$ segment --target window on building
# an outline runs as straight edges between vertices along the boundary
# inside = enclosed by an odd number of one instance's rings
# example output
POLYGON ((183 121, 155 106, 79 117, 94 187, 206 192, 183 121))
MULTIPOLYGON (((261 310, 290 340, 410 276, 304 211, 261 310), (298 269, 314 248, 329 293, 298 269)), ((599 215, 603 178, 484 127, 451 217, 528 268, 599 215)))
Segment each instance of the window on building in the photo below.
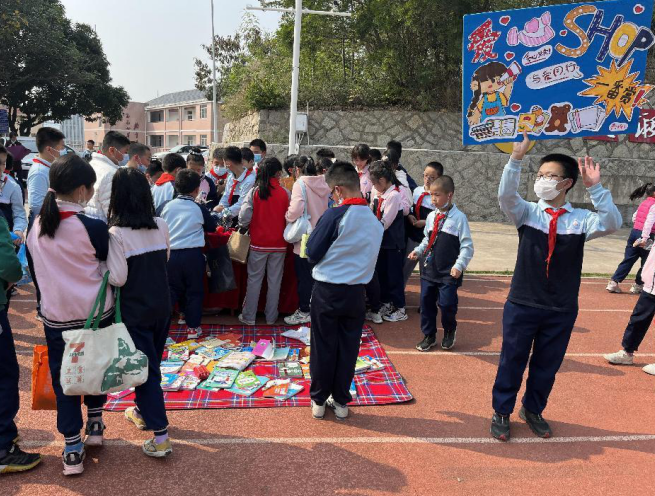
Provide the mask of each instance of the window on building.
POLYGON ((163 111, 159 110, 161 111, 151 111, 149 112, 150 120, 149 122, 154 123, 163 121, 163 111))
POLYGON ((201 135, 200 138, 200 145, 203 146, 207 146, 207 135, 201 135))
POLYGON ((186 120, 189 121, 193 121, 195 117, 195 108, 191 107, 192 108, 186 108, 185 110, 186 120))
POLYGON ((163 136, 161 135, 150 135, 150 146, 153 147, 158 148, 163 147, 163 136))
POLYGON ((189 145, 195 145, 195 135, 185 135, 184 138, 184 144, 189 145))
POLYGON ((207 117, 207 105, 201 105, 200 108, 200 119, 206 119, 207 117))
POLYGON ((168 110, 168 119, 166 119, 170 122, 173 121, 179 121, 179 111, 176 109, 172 110, 168 110))
POLYGON ((168 148, 171 148, 179 145, 179 136, 177 135, 168 135, 167 140, 167 144, 168 148))

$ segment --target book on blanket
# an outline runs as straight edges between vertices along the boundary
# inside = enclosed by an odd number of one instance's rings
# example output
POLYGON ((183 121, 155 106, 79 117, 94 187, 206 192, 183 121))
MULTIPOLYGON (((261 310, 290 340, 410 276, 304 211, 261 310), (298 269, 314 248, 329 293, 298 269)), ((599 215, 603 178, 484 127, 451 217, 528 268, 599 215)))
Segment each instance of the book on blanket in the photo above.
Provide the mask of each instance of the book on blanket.
POLYGON ((349 391, 351 395, 353 400, 357 398, 357 390, 354 378, 353 381, 351 383, 349 391))
POLYGON ((381 370, 385 368, 384 364, 378 360, 370 356, 366 355, 358 358, 362 359, 361 360, 369 364, 369 366, 368 370, 372 371, 376 371, 381 370))
POLYGON ((184 376, 177 374, 162 374, 161 386, 163 391, 178 391, 180 388, 184 380, 184 376))
POLYGON ((297 348, 290 349, 288 348, 288 356, 283 359, 292 362, 296 362, 300 361, 301 349, 297 348))
POLYGON ((241 396, 250 396, 258 390, 269 381, 269 378, 265 376, 257 376, 251 371, 249 371, 240 373, 232 387, 226 390, 229 392, 241 396), (253 382, 250 373, 254 378, 253 382), (247 377, 242 377, 243 375, 247 375, 247 377))
POLYGON ((160 370, 162 374, 174 374, 178 372, 185 365, 185 361, 172 361, 169 360, 160 362, 160 370))
POLYGON ((242 336, 234 333, 227 333, 216 336, 216 338, 222 341, 221 347, 226 348, 237 348, 242 346, 241 340, 242 336))
POLYGON ((240 371, 244 370, 254 361, 255 357, 254 353, 246 352, 233 352, 221 359, 219 362, 220 367, 223 368, 236 369, 234 370, 240 371))
POLYGON ((201 384, 198 388, 210 390, 228 389, 233 385, 239 372, 235 370, 223 368, 214 368, 208 379, 201 384))
POLYGON ((195 390, 201 381, 201 379, 194 375, 185 375, 179 389, 185 391, 191 391, 195 390))
POLYGON ((217 347, 213 349, 213 354, 212 359, 215 360, 219 360, 232 353, 234 351, 219 347, 217 347))
POLYGON ((355 374, 358 374, 364 372, 370 368, 370 363, 364 360, 360 357, 358 357, 355 366, 355 374))
POLYGON ((281 347, 275 349, 273 356, 270 361, 283 361, 287 360, 287 358, 290 352, 290 347, 281 347))
POLYGON ((293 378, 298 378, 303 377, 303 373, 301 365, 299 362, 290 362, 288 361, 283 364, 279 365, 279 371, 280 377, 284 378, 288 377, 293 378))
POLYGON ((256 344, 253 349, 252 353, 256 356, 261 357, 266 360, 272 360, 275 350, 275 342, 271 340, 265 339, 260 339, 256 344))
POLYGON ((276 380, 271 380, 264 386, 263 393, 263 397, 269 397, 276 398, 280 396, 285 396, 288 394, 291 382, 290 379, 274 379, 276 380))
POLYGON ((284 401, 289 399, 294 396, 300 392, 305 388, 301 385, 296 383, 290 383, 289 388, 286 394, 284 395, 276 396, 275 399, 284 401))
POLYGON ((185 346, 180 347, 169 348, 168 353, 167 360, 172 361, 185 361, 189 359, 190 355, 190 350, 185 346))

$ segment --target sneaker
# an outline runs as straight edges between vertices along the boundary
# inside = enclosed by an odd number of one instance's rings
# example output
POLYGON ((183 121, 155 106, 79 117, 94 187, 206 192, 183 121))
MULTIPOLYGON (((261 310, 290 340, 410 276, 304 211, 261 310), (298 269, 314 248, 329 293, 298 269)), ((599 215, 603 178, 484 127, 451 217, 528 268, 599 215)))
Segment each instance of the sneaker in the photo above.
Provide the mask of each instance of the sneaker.
POLYGON ((185 315, 182 313, 179 314, 178 325, 186 325, 185 315))
POLYGON ((504 442, 510 441, 510 426, 509 415, 502 415, 494 412, 491 422, 490 433, 494 438, 504 442))
POLYGON ((631 287, 630 292, 632 294, 639 294, 641 293, 643 289, 643 285, 638 285, 640 284, 633 283, 631 287))
POLYGON ((202 330, 201 326, 196 328, 189 328, 187 329, 187 333, 188 339, 196 339, 201 337, 202 335, 202 330))
POLYGON ((365 315, 365 320, 370 321, 371 321, 376 324, 381 324, 383 323, 383 319, 380 313, 381 312, 377 312, 367 311, 365 315))
POLYGON ((392 313, 393 309, 394 309, 392 304, 390 303, 383 303, 381 307, 379 312, 381 315, 383 317, 388 314, 392 313))
POLYGON ((63 474, 67 476, 72 475, 78 475, 83 473, 84 469, 83 463, 85 458, 85 452, 83 449, 81 452, 73 451, 66 453, 65 450, 62 454, 63 462, 63 474))
POLYGON ((43 322, 43 320, 42 316, 38 313, 37 312, 35 319, 40 322, 43 322))
POLYGON ((393 309, 393 311, 385 315, 383 315, 383 319, 390 322, 395 322, 404 321, 408 319, 408 317, 404 308, 398 309, 393 309))
POLYGON ((519 413, 519 417, 525 421, 536 436, 543 438, 548 438, 552 437, 552 431, 549 425, 545 419, 539 414, 535 414, 522 407, 519 413))
POLYGON ((0 474, 20 472, 30 470, 40 463, 42 459, 40 454, 32 453, 27 453, 21 450, 18 445, 14 442, 3 458, 0 458, 0 474))
POLYGON ((154 438, 145 441, 142 448, 144 453, 149 457, 162 458, 167 456, 172 453, 172 445, 170 439, 166 439, 164 442, 157 444, 154 438))
POLYGON ((650 375, 655 375, 655 364, 651 364, 644 366, 642 369, 644 372, 650 375))
POLYGON ((323 419, 325 414, 325 410, 326 408, 325 404, 321 405, 317 404, 314 400, 311 400, 311 405, 312 415, 314 419, 323 419))
POLYGON ((102 420, 88 420, 85 431, 86 437, 84 443, 87 446, 103 446, 103 434, 106 427, 102 420))
POLYGON ((610 280, 607 285, 606 290, 611 293, 617 293, 617 294, 622 292, 620 288, 618 283, 616 281, 610 280))
POLYGON ((436 336, 432 335, 426 335, 422 341, 416 345, 416 349, 419 351, 425 352, 437 345, 436 338, 436 336))
POLYGON ((145 420, 136 413, 136 407, 130 407, 125 410, 124 414, 125 418, 136 426, 140 430, 146 430, 146 425, 145 420))
POLYGON ((348 407, 345 405, 340 405, 330 396, 326 402, 326 406, 334 410, 337 420, 345 420, 348 416, 348 407))
POLYGON ((242 313, 238 315, 238 320, 245 325, 249 326, 253 326, 255 325, 255 321, 246 321, 242 313))
POLYGON ((443 338, 441 346, 443 350, 449 350, 453 348, 455 344, 456 340, 456 334, 457 330, 455 328, 454 330, 448 331, 444 331, 444 338, 443 338))
POLYGON ((284 317, 284 322, 289 325, 296 325, 310 323, 311 321, 310 312, 305 313, 298 309, 295 313, 290 316, 284 317))
POLYGON ((624 350, 617 351, 619 352, 604 355, 604 357, 609 363, 619 365, 633 365, 634 361, 634 357, 633 354, 628 353, 624 350))

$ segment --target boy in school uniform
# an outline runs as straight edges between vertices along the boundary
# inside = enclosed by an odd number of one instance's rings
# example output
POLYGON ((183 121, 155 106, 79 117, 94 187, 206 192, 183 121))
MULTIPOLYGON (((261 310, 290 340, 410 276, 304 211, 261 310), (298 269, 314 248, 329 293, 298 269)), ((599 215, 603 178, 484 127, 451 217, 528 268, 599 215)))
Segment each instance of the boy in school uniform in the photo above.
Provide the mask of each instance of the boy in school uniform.
POLYGON ((186 161, 180 154, 174 153, 168 153, 163 160, 162 167, 164 171, 156 181, 151 190, 153 198, 155 209, 159 209, 164 203, 173 199, 176 193, 175 186, 176 176, 181 170, 186 168, 186 161))
POLYGON ((349 390, 354 374, 366 309, 365 300, 365 286, 372 279, 384 229, 361 195, 359 177, 352 165, 345 162, 336 162, 326 173, 325 178, 338 205, 323 214, 309 238, 306 249, 309 260, 315 265, 312 272, 315 283, 312 294, 311 317, 311 342, 310 371, 312 379, 310 391, 313 418, 323 419, 326 405, 334 409, 337 419, 344 420, 348 414, 347 403, 352 400, 349 390))
POLYGON ((520 416, 537 436, 547 438, 552 437, 552 430, 542 415, 554 383, 556 374, 562 364, 578 313, 578 301, 585 242, 614 232, 620 228, 622 219, 609 191, 600 185, 600 166, 590 157, 576 160, 566 155, 552 154, 542 158, 534 186, 539 203, 527 202, 518 193, 522 161, 530 147, 530 141, 524 131, 524 141, 515 143, 511 157, 503 172, 499 188, 500 209, 515 223, 519 233, 519 242, 517 262, 503 316, 503 341, 498 369, 493 391, 493 414, 490 430, 492 437, 506 442, 510 437, 509 417, 513 410, 526 366, 530 357, 529 371, 520 416), (579 174, 597 212, 574 208, 566 199, 566 193, 576 184, 579 174))
POLYGON ((0 146, 0 208, 8 224, 10 231, 14 233, 17 237, 12 244, 18 246, 23 242, 26 229, 27 229, 27 218, 24 207, 22 191, 19 183, 7 174, 5 170, 8 156, 8 152, 4 146, 0 146))
POLYGON ((53 161, 61 155, 67 154, 64 141, 65 137, 63 133, 55 128, 47 127, 43 127, 36 133, 36 143, 38 154, 34 159, 28 174, 27 182, 29 213, 29 219, 28 224, 30 228, 33 223, 35 218, 39 214, 46 194, 50 185, 49 175, 50 167, 53 161))
POLYGON ((254 156, 255 167, 258 167, 259 163, 260 163, 266 158, 267 154, 267 146, 264 140, 257 138, 249 142, 249 149, 253 152, 254 156))
POLYGON ((473 243, 467 218, 452 201, 455 189, 451 176, 443 175, 434 180, 430 187, 431 200, 436 209, 428 215, 424 231, 425 237, 419 246, 408 257, 415 261, 424 256, 425 261, 421 273, 421 294, 420 298, 421 320, 421 329, 425 338, 415 347, 420 351, 427 351, 437 344, 437 305, 441 312, 441 318, 444 334, 441 346, 444 350, 451 350, 456 341, 458 300, 457 289, 462 285, 463 275, 474 253, 473 243))
POLYGON ((196 339, 202 335, 201 322, 204 291, 203 280, 205 272, 205 259, 202 250, 205 245, 204 232, 214 232, 217 227, 216 221, 205 207, 195 202, 195 198, 199 195, 201 177, 195 172, 186 168, 178 172, 175 181, 175 186, 178 196, 162 205, 157 211, 157 215, 164 219, 169 228, 171 252, 167 267, 172 307, 184 296, 185 308, 179 309, 184 313, 188 331, 188 339, 196 339))
POLYGON ((231 173, 228 177, 223 195, 218 206, 214 208, 214 212, 221 213, 226 222, 233 225, 237 224, 240 211, 246 195, 253 186, 257 175, 250 169, 245 168, 243 164, 243 158, 241 150, 235 146, 229 146, 224 151, 224 163, 231 173))

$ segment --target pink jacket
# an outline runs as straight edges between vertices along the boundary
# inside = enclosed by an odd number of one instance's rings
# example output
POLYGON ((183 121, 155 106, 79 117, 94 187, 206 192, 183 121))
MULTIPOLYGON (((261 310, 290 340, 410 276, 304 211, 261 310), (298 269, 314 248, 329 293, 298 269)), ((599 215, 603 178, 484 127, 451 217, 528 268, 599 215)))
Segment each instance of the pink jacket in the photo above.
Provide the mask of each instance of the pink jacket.
MULTIPOLYGON (((323 176, 302 176, 294 183, 289 207, 285 217, 288 223, 293 222, 302 216, 305 205, 302 196, 302 188, 299 181, 301 181, 306 185, 307 204, 307 209, 310 216, 310 223, 313 229, 321 217, 328 207, 328 199, 331 191, 323 176)), ((294 254, 300 254, 300 242, 294 244, 294 254)))
POLYGON ((651 233, 655 233, 655 227, 654 223, 655 219, 655 198, 649 197, 640 204, 636 212, 634 223, 634 229, 643 230, 641 238, 648 238, 651 233))

